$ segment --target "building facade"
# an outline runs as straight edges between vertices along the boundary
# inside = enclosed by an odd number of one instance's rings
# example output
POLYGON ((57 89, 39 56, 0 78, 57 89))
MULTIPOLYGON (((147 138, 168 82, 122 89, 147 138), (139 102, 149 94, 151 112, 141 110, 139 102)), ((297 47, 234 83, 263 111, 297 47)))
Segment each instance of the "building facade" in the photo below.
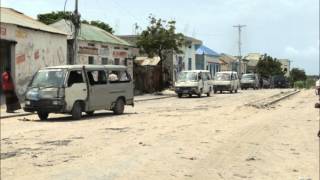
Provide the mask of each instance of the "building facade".
MULTIPOLYGON (((202 45, 202 41, 199 40, 191 37, 184 36, 184 40, 185 42, 180 49, 183 53, 167 53, 166 56, 165 60, 163 63, 164 70, 163 71, 164 80, 173 85, 177 78, 178 74, 178 73, 184 70, 195 70, 196 68, 196 51, 198 46, 202 45)), ((118 37, 127 41, 133 45, 136 46, 138 35, 121 35, 123 36, 118 36, 118 37)), ((138 48, 133 48, 132 52, 135 57, 142 56, 146 56, 146 54, 141 54, 138 48)))
POLYGON ((15 10, 8 8, 1 8, 1 27, 0 52, 1 64, 0 68, 1 74, 8 66, 11 70, 11 74, 15 82, 17 94, 21 96, 25 93, 27 87, 34 74, 40 69, 44 67, 65 64, 67 63, 67 35, 64 33, 56 29, 39 22, 15 10))
POLYGON ((279 59, 279 61, 281 64, 282 71, 286 74, 283 74, 287 77, 291 76, 290 75, 290 60, 288 59, 279 59))
MULTIPOLYGON (((80 32, 78 38, 78 53, 77 58, 75 64, 104 64, 123 65, 127 66, 130 74, 133 75, 133 47, 130 43, 97 27, 87 24, 81 24, 80 32)), ((72 31, 73 27, 71 22, 64 20, 62 20, 50 25, 51 26, 56 28, 67 33, 68 35, 68 57, 70 63, 71 61, 73 49, 72 46, 72 31)))
POLYGON ((219 59, 220 55, 214 51, 207 47, 203 45, 199 46, 198 45, 196 52, 196 69, 199 70, 206 70, 210 71, 211 76, 214 77, 216 73, 220 71, 221 70, 220 61, 219 59))

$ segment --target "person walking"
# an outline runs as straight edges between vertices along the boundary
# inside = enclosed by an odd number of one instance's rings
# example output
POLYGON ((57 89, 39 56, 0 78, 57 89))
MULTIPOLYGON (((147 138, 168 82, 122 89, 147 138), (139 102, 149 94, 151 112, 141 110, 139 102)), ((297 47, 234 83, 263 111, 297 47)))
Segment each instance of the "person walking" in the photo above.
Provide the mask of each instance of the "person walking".
POLYGON ((6 111, 8 113, 15 113, 13 112, 21 108, 21 106, 18 98, 15 92, 14 84, 10 73, 10 69, 8 68, 6 68, 1 77, 2 79, 2 87, 5 98, 6 108, 7 108, 6 111))

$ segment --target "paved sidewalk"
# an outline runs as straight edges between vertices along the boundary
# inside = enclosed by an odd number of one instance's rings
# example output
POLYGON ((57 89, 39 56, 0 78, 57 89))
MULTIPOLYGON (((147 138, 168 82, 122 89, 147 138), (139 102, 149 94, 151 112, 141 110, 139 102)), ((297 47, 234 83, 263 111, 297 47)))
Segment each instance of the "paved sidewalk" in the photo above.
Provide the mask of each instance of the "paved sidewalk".
MULTIPOLYGON (((140 102, 152 100, 163 99, 173 97, 175 97, 175 93, 174 92, 169 90, 166 90, 160 93, 148 94, 147 94, 136 96, 134 97, 135 101, 136 102, 140 102)), ((25 116, 33 114, 33 113, 26 112, 22 109, 15 111, 15 113, 7 113, 6 110, 5 104, 1 104, 0 109, 1 109, 0 114, 0 119, 12 118, 13 117, 25 116)), ((24 104, 21 104, 21 107, 24 107, 24 104)))

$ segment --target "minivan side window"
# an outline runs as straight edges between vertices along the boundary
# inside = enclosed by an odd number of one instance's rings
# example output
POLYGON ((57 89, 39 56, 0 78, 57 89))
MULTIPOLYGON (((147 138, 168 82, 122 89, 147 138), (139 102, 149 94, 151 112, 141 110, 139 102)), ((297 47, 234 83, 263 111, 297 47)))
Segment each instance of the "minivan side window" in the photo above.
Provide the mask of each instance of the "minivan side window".
POLYGON ((108 74, 108 79, 110 83, 119 83, 130 82, 131 79, 130 76, 127 71, 110 71, 108 74))
POLYGON ((90 85, 96 85, 107 84, 107 80, 105 71, 103 70, 94 70, 92 71, 88 71, 87 73, 90 85))
POLYGON ((68 87, 70 87, 74 84, 78 83, 82 83, 84 82, 82 72, 81 70, 77 70, 75 71, 71 71, 68 78, 68 82, 67 83, 68 87))

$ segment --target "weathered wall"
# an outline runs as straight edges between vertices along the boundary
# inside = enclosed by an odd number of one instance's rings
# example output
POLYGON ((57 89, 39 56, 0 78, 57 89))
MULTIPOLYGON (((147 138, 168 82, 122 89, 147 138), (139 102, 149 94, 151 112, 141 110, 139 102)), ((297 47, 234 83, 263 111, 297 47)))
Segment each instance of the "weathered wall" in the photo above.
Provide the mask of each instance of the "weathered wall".
POLYGON ((118 45, 115 45, 97 42, 80 41, 79 44, 79 49, 78 64, 88 64, 90 60, 88 60, 90 56, 94 58, 94 64, 102 64, 102 58, 108 58, 108 64, 115 64, 115 60, 116 58, 120 60, 118 65, 125 65, 125 59, 127 59, 127 64, 128 70, 131 76, 133 76, 133 56, 132 47, 126 47, 118 45), (118 49, 115 48, 117 47, 118 49))
POLYGON ((26 88, 36 71, 43 67, 50 66, 66 64, 67 57, 67 37, 64 35, 56 34, 19 27, 14 25, 6 24, 1 24, 1 32, 5 29, 6 33, 1 35, 2 39, 12 40, 17 42, 15 49, 14 68, 14 75, 16 86, 16 90, 19 95, 21 95, 25 93, 26 88))

